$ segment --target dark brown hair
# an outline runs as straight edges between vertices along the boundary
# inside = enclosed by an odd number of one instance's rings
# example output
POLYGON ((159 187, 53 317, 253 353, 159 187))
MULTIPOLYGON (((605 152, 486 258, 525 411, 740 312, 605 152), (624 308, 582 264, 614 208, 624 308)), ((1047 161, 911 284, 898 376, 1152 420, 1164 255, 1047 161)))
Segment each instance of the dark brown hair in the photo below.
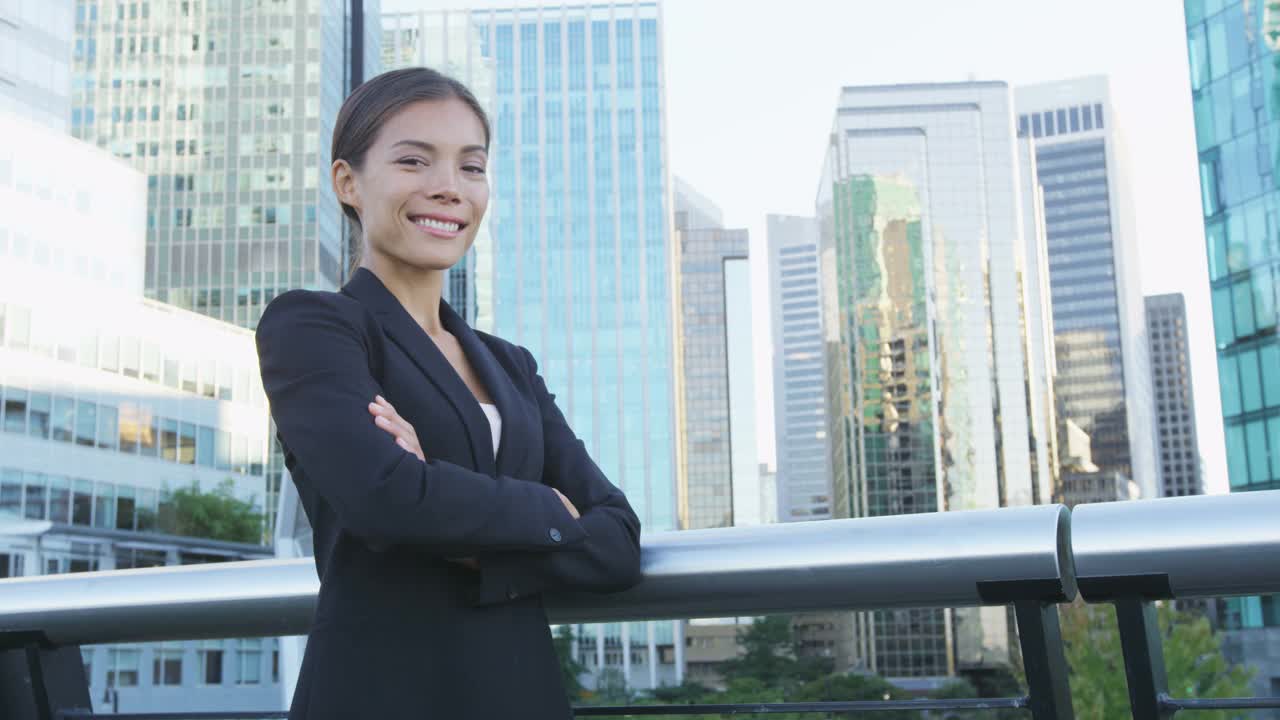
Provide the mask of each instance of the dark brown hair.
MULTIPOLYGON (((415 102, 454 99, 461 100, 473 111, 483 126, 486 150, 490 145, 491 131, 488 116, 472 92, 462 83, 433 69, 422 67, 412 67, 385 72, 359 85, 345 100, 337 116, 332 137, 331 161, 344 160, 355 170, 360 170, 367 153, 384 124, 401 109, 415 102)), ((359 240, 360 220, 354 208, 342 203, 343 212, 353 224, 353 268, 359 261, 359 240)))

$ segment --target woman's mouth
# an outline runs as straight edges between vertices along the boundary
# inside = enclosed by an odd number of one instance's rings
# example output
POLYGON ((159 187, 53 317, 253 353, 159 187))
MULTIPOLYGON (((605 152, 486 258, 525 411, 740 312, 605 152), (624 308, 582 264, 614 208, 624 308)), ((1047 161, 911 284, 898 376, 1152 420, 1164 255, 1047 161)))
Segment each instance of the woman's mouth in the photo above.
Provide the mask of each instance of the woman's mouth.
POLYGON ((415 215, 410 217, 410 221, 429 235, 442 238, 452 238, 457 236, 468 224, 457 219, 434 215, 415 215))

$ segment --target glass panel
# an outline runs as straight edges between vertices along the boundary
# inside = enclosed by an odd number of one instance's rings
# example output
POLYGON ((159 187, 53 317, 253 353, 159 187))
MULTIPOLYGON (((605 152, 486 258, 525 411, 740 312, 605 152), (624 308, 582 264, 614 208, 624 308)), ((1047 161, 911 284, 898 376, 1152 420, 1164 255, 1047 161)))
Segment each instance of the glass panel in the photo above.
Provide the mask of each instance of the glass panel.
POLYGON ((25 473, 25 488, 24 517, 33 520, 43 520, 46 516, 46 494, 47 476, 37 473, 25 473))
POLYGON ((165 460, 172 461, 177 461, 178 443, 178 421, 166 418, 160 418, 160 457, 165 460))
POLYGON ((135 513, 136 505, 134 488, 127 486, 119 486, 117 490, 115 529, 128 530, 133 530, 135 525, 135 513))
POLYGON ((1264 404, 1269 407, 1280 406, 1280 343, 1275 342, 1259 349, 1259 361, 1262 372, 1262 379, 1264 398, 1264 404))
POLYGON ((30 310, 22 307, 9 305, 5 339, 6 344, 10 347, 24 349, 28 347, 30 340, 30 310))
POLYGON ((25 388, 5 387, 4 406, 4 430, 8 432, 26 434, 28 392, 25 388))
POLYGON ((201 466, 206 467, 213 467, 214 463, 214 438, 215 432, 213 428, 200 426, 197 431, 196 456, 196 463, 201 466))
POLYGON ((73 438, 73 431, 75 420, 75 399, 59 396, 53 396, 53 411, 52 436, 55 441, 71 442, 73 438))
POLYGON ((95 441, 97 422, 97 404, 82 399, 77 402, 76 429, 76 444, 93 447, 95 441))
POLYGON ((52 403, 52 397, 47 393, 39 393, 33 392, 30 396, 28 429, 31 436, 49 440, 50 434, 52 403))
POLYGON ((74 483, 74 487, 72 495, 72 524, 86 526, 91 525, 92 513, 92 481, 76 479, 74 483))
POLYGON ((155 345, 146 342, 143 348, 142 369, 143 379, 153 382, 160 382, 161 374, 161 367, 159 351, 155 345))
POLYGON ((1280 417, 1273 417, 1268 420, 1267 424, 1269 439, 1270 467, 1271 479, 1274 481, 1280 481, 1280 417))
POLYGON ((0 516, 15 518, 20 517, 21 513, 23 488, 21 471, 7 468, 0 471, 0 516))
POLYGON ((1240 391, 1242 410, 1246 412, 1256 411, 1262 407, 1262 390, 1258 372, 1257 353, 1253 350, 1249 350, 1240 353, 1238 357, 1240 378, 1240 391))
POLYGON ((71 493, 70 480, 63 476, 52 476, 49 483, 49 520, 58 523, 69 523, 71 519, 71 493))
POLYGON ((226 431, 220 430, 216 432, 215 449, 215 467, 220 470, 229 470, 231 466, 230 434, 226 431))
POLYGON ((140 452, 143 456, 152 457, 158 457, 160 441, 160 418, 150 414, 151 410, 143 408, 144 416, 150 415, 150 432, 141 437, 139 446, 140 452))
POLYGON ((1236 338, 1247 337, 1253 334, 1256 329, 1252 298, 1252 284, 1248 278, 1235 283, 1231 285, 1235 336, 1236 338))
POLYGON ((1245 487, 1249 482, 1245 442, 1245 429, 1241 424, 1225 426, 1227 456, 1229 476, 1229 483, 1232 488, 1245 487))
POLYGON ((1247 424, 1246 429, 1246 438, 1248 449, 1248 463, 1251 481, 1257 483, 1265 482, 1270 476, 1269 468, 1266 429, 1265 423, 1262 419, 1247 424))
POLYGON ((1235 355, 1219 355, 1218 364, 1223 417, 1238 415, 1241 411, 1240 386, 1238 376, 1237 359, 1235 355))
POLYGON ((140 368, 141 357, 140 350, 140 341, 136 338, 125 338, 121 340, 121 365, 123 374, 129 377, 137 378, 141 375, 140 368))
POLYGON ((116 450, 119 437, 118 424, 118 412, 115 407, 103 404, 98 407, 98 422, 97 439, 99 448, 116 450))
POLYGON ((1252 280, 1255 317, 1255 324, 1260 330, 1275 327, 1280 319, 1276 302, 1275 284, 1271 270, 1265 266, 1254 269, 1252 280))
POLYGON ((138 531, 152 531, 156 529, 157 511, 157 491, 149 489, 139 489, 136 509, 137 527, 138 531))
POLYGON ((113 528, 115 524, 115 488, 109 483, 97 482, 94 502, 94 526, 100 528, 113 528))
POLYGON ((180 427, 179 443, 178 462, 184 464, 195 464, 195 458, 196 430, 194 424, 183 422, 180 427))
POLYGON ((164 384, 176 390, 179 386, 179 365, 176 358, 165 357, 163 361, 164 377, 164 384))

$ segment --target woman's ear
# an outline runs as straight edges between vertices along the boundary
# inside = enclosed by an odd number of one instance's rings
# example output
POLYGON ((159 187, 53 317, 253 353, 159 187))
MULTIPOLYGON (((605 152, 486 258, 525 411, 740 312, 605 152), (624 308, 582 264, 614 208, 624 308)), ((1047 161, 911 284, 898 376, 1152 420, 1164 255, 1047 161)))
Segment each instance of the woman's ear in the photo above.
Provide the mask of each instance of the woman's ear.
POLYGON ((354 170, 346 160, 338 159, 333 162, 331 169, 331 179, 335 194, 340 202, 357 210, 361 210, 354 170))

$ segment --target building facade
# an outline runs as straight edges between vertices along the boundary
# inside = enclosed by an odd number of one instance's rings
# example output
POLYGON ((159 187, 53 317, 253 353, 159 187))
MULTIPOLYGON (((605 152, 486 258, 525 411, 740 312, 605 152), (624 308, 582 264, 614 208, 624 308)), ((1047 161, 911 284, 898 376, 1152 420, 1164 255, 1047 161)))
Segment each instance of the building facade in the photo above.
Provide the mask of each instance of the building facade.
MULTIPOLYGON (((678 184, 675 199, 675 238, 679 247, 683 410, 686 428, 680 439, 684 482, 679 489, 680 529, 731 527, 735 524, 735 489, 751 482, 734 463, 735 439, 743 440, 742 431, 733 420, 743 420, 735 399, 742 400, 741 379, 731 376, 730 365, 745 361, 730 351, 730 340, 740 342, 743 331, 747 336, 746 381, 750 386, 750 302, 746 300, 746 328, 741 325, 743 305, 729 303, 729 292, 739 296, 749 249, 747 230, 722 228, 713 218, 720 213, 697 209, 700 202, 690 189, 678 184)), ((745 422, 754 425, 754 406, 746 413, 745 422)), ((750 475, 758 473, 754 456, 748 464, 750 475)), ((753 437, 749 453, 755 453, 753 437)))
MULTIPOLYGON (((477 327, 529 348, 570 424, 611 481, 624 490, 647 531, 677 530, 678 356, 677 269, 667 164, 660 6, 655 1, 389 15, 382 20, 394 45, 396 28, 430 27, 416 36, 427 46, 413 59, 449 63, 465 57, 491 63, 493 142, 489 168, 492 189, 487 260, 476 247, 477 327)), ((595 678, 620 671, 633 688, 679 683, 684 649, 677 623, 624 623, 578 628, 576 648, 595 678)))
POLYGON ((824 349, 818 222, 810 217, 772 215, 766 216, 773 348, 773 374, 776 456, 777 518, 781 522, 827 519, 831 517, 832 486, 829 441, 827 433, 826 360, 824 349))
POLYGON ((1141 497, 1157 497, 1159 492, 1155 445, 1149 429, 1156 424, 1151 398, 1150 368, 1136 253, 1136 238, 1124 181, 1124 149, 1112 108, 1107 77, 1090 77, 1017 88, 1018 137, 1031 139, 1035 148, 1035 178, 1042 188, 1056 359, 1055 391, 1060 422, 1069 422, 1089 436, 1093 469, 1075 463, 1064 466, 1060 499, 1069 504, 1130 498, 1123 478, 1134 481, 1141 497))
MULTIPOLYGON (((1280 15, 1272 6, 1235 0, 1217 3, 1188 0, 1184 5, 1203 212, 1230 490, 1240 492, 1280 488, 1280 337, 1276 333, 1280 318, 1280 233, 1280 194, 1276 188, 1276 129, 1280 127, 1279 77, 1275 60, 1280 56, 1280 15)), ((1230 657, 1256 667, 1255 692, 1263 695, 1280 693, 1280 597, 1230 598, 1219 603, 1221 624, 1228 632, 1223 644, 1230 657)))
MULTIPOLYGON (((1036 265, 1028 262, 1010 92, 1002 82, 853 87, 841 91, 817 199, 823 265, 829 416, 834 516, 856 517, 987 508, 1044 502, 1040 458, 1050 455, 1049 432, 1032 414, 1033 398, 1045 398, 1030 348, 1027 282, 1036 265)), ((1011 628, 1005 611, 927 609, 855 614, 837 663, 897 678, 941 678, 965 669, 1009 664, 1011 628)))
MULTIPOLYGON (((9 577, 260 558, 270 555, 261 535, 231 542, 174 535, 181 528, 172 492, 196 486, 202 493, 219 489, 264 515, 268 414, 250 331, 143 298, 146 178, 103 151, 9 113, 0 113, 0 134, 11 140, 0 152, 0 279, 0 576, 9 577)), ((231 640, 200 643, 137 644, 83 647, 95 709, 102 711, 246 710, 278 706, 271 667, 273 640, 231 640)))
POLYGON ((1156 403, 1162 497, 1204 494, 1189 354, 1185 299, 1180 293, 1146 296, 1145 301, 1153 383, 1153 397, 1156 403))
POLYGON ((86 3, 77 5, 73 0, 55 0, 50 2, 6 2, 0 6, 0 112, 13 113, 60 132, 66 132, 70 115, 70 70, 74 25, 72 12, 87 13, 86 3))

